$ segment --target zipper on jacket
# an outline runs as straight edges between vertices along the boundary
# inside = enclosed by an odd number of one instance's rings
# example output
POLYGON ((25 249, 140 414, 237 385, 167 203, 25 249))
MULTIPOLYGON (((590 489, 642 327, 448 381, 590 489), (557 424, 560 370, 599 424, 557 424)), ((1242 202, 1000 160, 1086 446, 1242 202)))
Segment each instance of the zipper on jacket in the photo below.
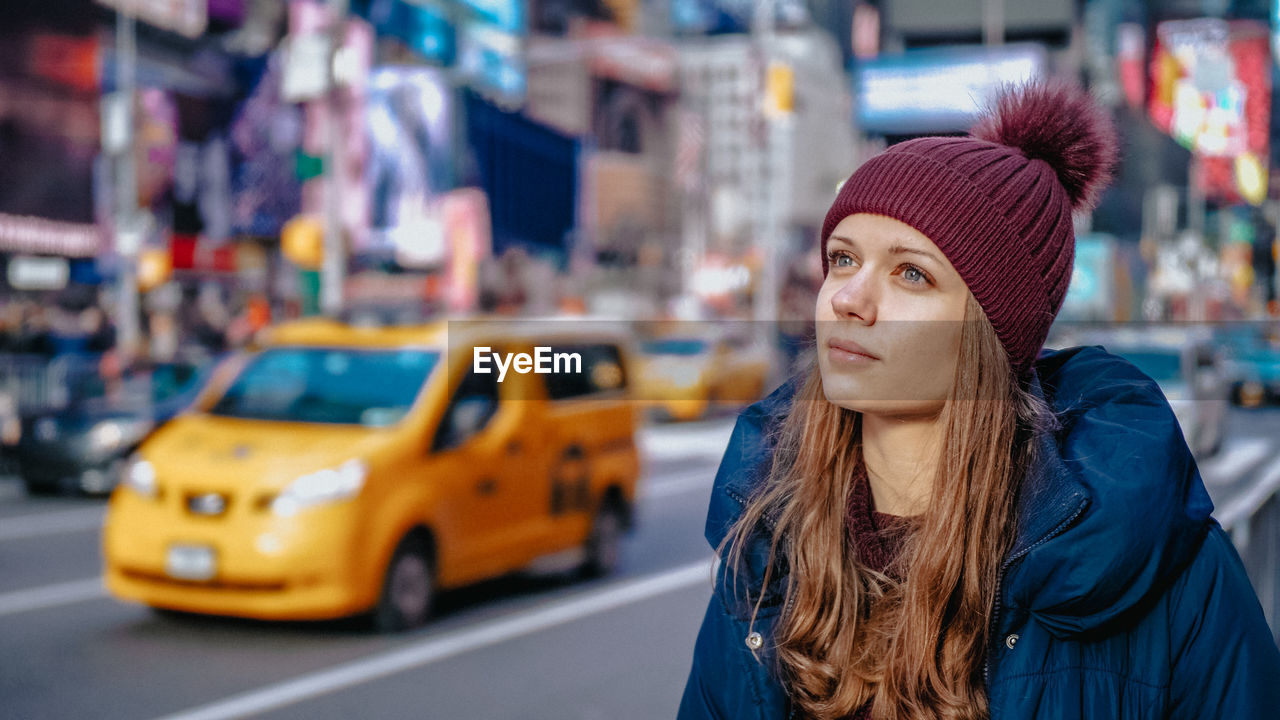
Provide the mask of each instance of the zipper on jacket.
POLYGON ((1060 534, 1082 514, 1088 505, 1087 497, 1081 497, 1074 511, 1058 525, 1037 541, 1015 554, 1012 554, 1002 562, 998 575, 993 610, 989 624, 988 633, 989 638, 987 652, 984 661, 984 682, 989 698, 991 689, 990 680, 991 658, 993 648, 999 647, 995 642, 999 616, 1002 611, 1002 597, 1003 583, 1008 568, 1015 562, 1037 547, 1050 540, 1060 534))

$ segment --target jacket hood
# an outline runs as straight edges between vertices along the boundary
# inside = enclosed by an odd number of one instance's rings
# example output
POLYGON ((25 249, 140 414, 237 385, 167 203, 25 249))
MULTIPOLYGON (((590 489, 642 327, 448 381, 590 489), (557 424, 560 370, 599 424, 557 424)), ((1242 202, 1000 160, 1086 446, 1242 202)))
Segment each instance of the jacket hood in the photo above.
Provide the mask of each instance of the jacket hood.
MULTIPOLYGON (((1126 361, 1096 346, 1044 352, 1035 363, 1029 390, 1046 400, 1060 420, 1060 429, 1036 435, 1037 455, 1020 488, 1016 540, 1005 561, 1002 585, 1006 612, 1028 613, 1057 637, 1105 630, 1107 625, 1138 613, 1157 598, 1193 557, 1205 536, 1212 505, 1173 412, 1156 383, 1126 361)), ((714 548, 719 544, 769 469, 776 432, 802 379, 794 376, 768 397, 742 411, 716 478, 705 533, 714 548)), ((762 557, 748 563, 759 569, 762 557)))

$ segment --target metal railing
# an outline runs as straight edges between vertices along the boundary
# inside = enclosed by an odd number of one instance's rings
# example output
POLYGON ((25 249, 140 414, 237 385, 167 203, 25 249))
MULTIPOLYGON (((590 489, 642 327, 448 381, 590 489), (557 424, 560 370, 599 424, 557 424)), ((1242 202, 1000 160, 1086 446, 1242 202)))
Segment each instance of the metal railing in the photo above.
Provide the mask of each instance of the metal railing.
POLYGON ((1260 477, 1251 487, 1222 503, 1215 515, 1232 540, 1244 563, 1276 642, 1280 645, 1280 465, 1273 465, 1267 473, 1260 477))

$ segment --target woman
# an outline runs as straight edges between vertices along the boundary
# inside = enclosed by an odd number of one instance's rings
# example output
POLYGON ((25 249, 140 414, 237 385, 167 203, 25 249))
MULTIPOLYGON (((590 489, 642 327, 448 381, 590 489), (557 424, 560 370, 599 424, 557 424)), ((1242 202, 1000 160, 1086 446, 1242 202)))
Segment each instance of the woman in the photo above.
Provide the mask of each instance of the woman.
POLYGON ((683 718, 1272 718, 1280 716, 1280 656, 1236 552, 1221 529, 1170 407, 1153 380, 1098 347, 1039 353, 1070 279, 1074 240, 1071 211, 1088 207, 1104 184, 1114 157, 1114 131, 1086 93, 1068 85, 1039 83, 1006 93, 968 138, 921 138, 898 144, 864 164, 843 185, 825 220, 822 237, 825 280, 817 300, 817 364, 741 415, 713 489, 706 534, 722 559, 679 714, 683 718))

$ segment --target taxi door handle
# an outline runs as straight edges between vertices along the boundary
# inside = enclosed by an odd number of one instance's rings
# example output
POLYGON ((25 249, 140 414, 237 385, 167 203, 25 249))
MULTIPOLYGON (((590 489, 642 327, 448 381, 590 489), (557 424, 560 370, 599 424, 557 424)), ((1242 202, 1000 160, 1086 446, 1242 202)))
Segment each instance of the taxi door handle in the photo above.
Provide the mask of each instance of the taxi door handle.
POLYGON ((477 495, 484 496, 492 495, 496 491, 497 483, 494 478, 484 478, 477 482, 476 487, 477 495))

